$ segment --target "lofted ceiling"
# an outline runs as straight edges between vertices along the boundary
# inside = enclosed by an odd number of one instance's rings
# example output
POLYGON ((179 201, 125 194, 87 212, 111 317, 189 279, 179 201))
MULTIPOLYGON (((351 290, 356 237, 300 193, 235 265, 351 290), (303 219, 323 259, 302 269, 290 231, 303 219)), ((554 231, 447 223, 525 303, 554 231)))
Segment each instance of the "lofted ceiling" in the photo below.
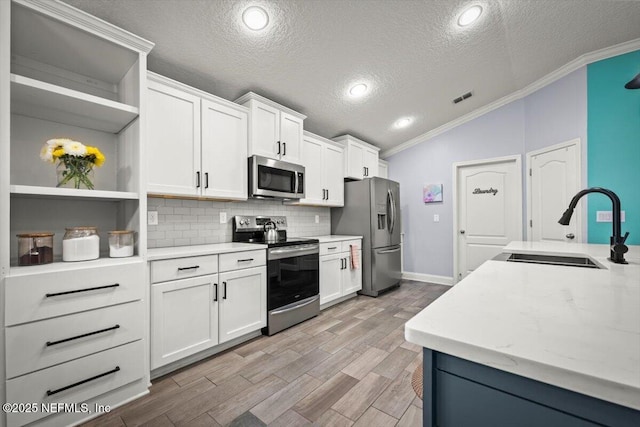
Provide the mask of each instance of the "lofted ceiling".
POLYGON ((387 150, 456 119, 523 88, 584 54, 621 43, 640 38, 640 1, 600 0, 65 0, 66 2, 155 43, 147 62, 150 70, 230 100, 252 91, 307 115, 304 129, 329 138, 348 133, 387 150), (259 5, 271 15, 269 25, 262 31, 249 31, 241 21, 242 12, 250 5, 259 5), (463 29, 456 24, 457 16, 471 4, 480 4, 485 11, 476 22, 463 29), (371 90, 364 96, 355 100, 347 95, 350 85, 365 82, 371 90), (412 117, 412 125, 402 129, 394 128, 394 122, 403 117, 412 117), (451 100, 469 91, 474 92, 472 97, 458 104, 451 100))

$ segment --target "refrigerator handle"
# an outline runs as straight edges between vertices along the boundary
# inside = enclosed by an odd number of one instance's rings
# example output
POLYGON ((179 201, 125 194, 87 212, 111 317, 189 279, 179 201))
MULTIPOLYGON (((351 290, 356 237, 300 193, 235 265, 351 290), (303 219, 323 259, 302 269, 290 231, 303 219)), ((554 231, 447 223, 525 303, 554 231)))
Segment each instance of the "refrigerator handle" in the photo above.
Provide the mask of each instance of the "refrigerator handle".
POLYGON ((390 216, 389 214, 390 219, 389 232, 391 235, 393 232, 395 227, 396 215, 395 204, 395 200, 393 194, 393 193, 390 188, 388 191, 388 199, 390 207, 390 216))
POLYGON ((392 217, 393 213, 392 208, 392 204, 391 191, 392 190, 388 189, 387 194, 387 207, 386 211, 387 215, 387 229, 389 233, 391 233, 392 221, 392 217))

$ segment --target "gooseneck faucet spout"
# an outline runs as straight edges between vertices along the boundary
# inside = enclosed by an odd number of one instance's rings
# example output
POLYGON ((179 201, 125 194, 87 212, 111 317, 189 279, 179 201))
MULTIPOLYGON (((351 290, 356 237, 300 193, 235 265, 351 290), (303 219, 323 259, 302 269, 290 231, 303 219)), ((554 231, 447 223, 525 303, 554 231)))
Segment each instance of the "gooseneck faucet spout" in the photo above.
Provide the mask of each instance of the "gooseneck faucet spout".
POLYGON ((623 237, 621 234, 621 206, 619 197, 612 191, 604 188, 594 187, 579 191, 572 199, 567 210, 563 214, 558 222, 563 225, 569 225, 572 214, 579 200, 585 195, 591 193, 600 193, 605 195, 612 201, 613 213, 612 224, 613 228, 610 240, 610 260, 615 263, 628 264, 624 257, 624 253, 628 252, 628 247, 624 244, 629 234, 627 231, 623 237))

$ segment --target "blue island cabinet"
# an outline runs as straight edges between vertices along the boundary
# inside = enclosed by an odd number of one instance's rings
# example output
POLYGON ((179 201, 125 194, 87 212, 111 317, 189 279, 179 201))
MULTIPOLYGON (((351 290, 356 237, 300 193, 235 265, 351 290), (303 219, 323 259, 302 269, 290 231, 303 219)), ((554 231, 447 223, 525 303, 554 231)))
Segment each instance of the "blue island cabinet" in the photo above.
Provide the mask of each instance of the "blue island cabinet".
POLYGON ((640 426, 640 411, 608 402, 459 358, 424 348, 424 383, 423 422, 424 427, 501 427, 580 427, 595 426, 636 427, 640 426))

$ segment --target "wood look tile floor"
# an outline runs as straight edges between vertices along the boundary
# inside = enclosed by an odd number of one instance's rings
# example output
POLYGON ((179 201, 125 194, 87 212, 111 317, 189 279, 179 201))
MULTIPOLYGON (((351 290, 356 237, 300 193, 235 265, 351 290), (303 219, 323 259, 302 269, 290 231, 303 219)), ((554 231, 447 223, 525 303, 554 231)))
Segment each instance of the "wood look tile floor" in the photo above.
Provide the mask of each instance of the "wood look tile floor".
POLYGON ((84 426, 290 426, 422 426, 422 402, 415 394, 411 386, 411 375, 422 359, 421 347, 404 341, 404 322, 447 291, 450 287, 403 280, 400 287, 375 298, 359 296, 322 311, 317 317, 270 337, 262 336, 224 352, 155 380, 148 395, 89 422, 84 426))

